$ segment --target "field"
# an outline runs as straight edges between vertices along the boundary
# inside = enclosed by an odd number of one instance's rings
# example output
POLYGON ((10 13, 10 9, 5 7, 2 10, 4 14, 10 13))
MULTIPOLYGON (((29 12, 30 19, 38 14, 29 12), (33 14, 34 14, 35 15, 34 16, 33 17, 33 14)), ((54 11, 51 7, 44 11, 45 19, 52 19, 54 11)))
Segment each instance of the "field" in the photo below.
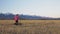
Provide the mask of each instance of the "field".
POLYGON ((14 25, 15 21, 14 23, 14 20, 0 20, 0 34, 60 34, 60 20, 19 20, 19 23, 22 23, 22 25, 18 24, 20 25, 14 25))

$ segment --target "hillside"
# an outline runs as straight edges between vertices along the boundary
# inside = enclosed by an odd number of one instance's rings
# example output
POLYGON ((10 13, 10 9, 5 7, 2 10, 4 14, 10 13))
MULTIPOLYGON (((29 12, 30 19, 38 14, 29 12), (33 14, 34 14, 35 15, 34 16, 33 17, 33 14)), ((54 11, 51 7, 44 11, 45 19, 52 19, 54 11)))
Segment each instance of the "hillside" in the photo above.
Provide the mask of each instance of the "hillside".
MULTIPOLYGON (((25 15, 21 14, 23 15, 19 15, 19 19, 24 19, 33 20, 31 19, 38 20, 60 20, 60 18, 55 18, 47 17, 37 16, 25 15)), ((1 20, 6 19, 14 19, 14 16, 16 15, 9 13, 6 14, 0 13, 0 18, 1 20)))

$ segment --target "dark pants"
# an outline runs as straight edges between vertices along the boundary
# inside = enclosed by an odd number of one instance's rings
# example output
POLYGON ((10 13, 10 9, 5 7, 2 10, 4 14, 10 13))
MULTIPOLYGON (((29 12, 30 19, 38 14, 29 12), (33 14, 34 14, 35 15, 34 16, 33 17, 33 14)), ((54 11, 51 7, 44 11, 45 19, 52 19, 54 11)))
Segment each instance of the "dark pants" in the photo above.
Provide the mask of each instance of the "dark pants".
POLYGON ((16 20, 15 23, 15 25, 19 25, 17 24, 22 25, 22 23, 18 23, 18 20, 16 20))
POLYGON ((14 21, 16 22, 15 25, 18 25, 18 20, 14 21))

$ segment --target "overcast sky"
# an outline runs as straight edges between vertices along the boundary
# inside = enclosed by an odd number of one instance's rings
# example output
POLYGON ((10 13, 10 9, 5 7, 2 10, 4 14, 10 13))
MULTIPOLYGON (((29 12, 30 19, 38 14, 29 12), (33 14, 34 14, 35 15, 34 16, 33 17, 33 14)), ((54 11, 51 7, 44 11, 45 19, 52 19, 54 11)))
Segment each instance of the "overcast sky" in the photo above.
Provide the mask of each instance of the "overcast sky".
POLYGON ((19 14, 32 15, 44 16, 51 17, 60 17, 60 0, 0 0, 0 13, 8 13, 19 14))

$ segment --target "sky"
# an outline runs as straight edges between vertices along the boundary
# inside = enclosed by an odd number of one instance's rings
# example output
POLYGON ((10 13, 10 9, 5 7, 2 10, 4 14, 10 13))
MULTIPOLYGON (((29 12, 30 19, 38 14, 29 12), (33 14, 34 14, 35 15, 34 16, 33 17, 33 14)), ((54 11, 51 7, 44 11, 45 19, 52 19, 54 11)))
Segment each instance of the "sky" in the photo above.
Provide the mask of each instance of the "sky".
POLYGON ((49 17, 53 17, 57 18, 55 17, 59 18, 60 16, 60 0, 0 0, 0 13, 9 13, 18 14, 31 15, 44 16, 49 17))

